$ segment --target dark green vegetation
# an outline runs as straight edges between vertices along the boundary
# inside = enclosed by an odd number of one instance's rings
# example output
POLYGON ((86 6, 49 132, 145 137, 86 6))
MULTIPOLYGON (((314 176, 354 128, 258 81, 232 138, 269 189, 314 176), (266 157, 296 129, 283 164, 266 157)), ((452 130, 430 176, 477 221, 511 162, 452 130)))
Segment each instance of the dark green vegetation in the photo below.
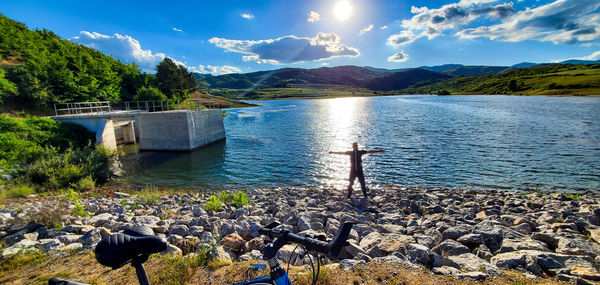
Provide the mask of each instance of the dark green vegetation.
POLYGON ((525 68, 511 68, 496 74, 485 74, 469 76, 459 76, 429 84, 419 84, 400 90, 401 93, 416 94, 435 94, 443 90, 453 94, 512 94, 535 95, 600 95, 600 64, 548 64, 546 65, 538 65, 525 68))
POLYGON ((141 73, 135 64, 125 64, 96 50, 65 40, 48 30, 30 30, 23 24, 0 15, 0 78, 0 104, 4 111, 25 109, 33 112, 48 113, 56 103, 91 101, 125 101, 137 99, 170 99, 177 101, 187 98, 187 94, 197 87, 192 74, 187 71, 185 67, 176 65, 172 60, 165 58, 157 67, 157 75, 141 73))
POLYGON ((600 94, 600 64, 572 64, 568 63, 531 65, 527 63, 519 64, 524 67, 486 66, 465 66, 453 64, 413 69, 390 70, 367 67, 346 66, 312 69, 288 68, 243 74, 231 74, 218 76, 195 74, 201 87, 215 94, 230 98, 261 99, 306 98, 403 94, 436 94, 440 95, 459 94, 513 94, 536 95, 587 95, 600 94))
POLYGON ((72 187, 78 190, 87 190, 94 187, 95 183, 105 181, 110 177, 109 161, 112 154, 103 147, 94 148, 94 136, 83 127, 75 124, 56 122, 50 119, 28 117, 24 119, 14 118, 4 115, 0 115, 0 174, 6 174, 12 177, 11 182, 16 185, 9 186, 7 192, 12 191, 10 196, 23 196, 19 193, 26 193, 31 191, 18 184, 33 184, 40 190, 55 190, 68 187, 72 187))

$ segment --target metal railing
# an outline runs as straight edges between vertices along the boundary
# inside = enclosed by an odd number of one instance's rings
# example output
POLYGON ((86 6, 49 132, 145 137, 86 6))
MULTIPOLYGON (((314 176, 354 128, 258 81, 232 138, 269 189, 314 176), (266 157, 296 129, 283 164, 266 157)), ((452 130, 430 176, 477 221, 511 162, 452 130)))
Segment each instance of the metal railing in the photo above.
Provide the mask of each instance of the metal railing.
POLYGON ((109 101, 101 101, 99 102, 78 102, 58 104, 54 104, 55 115, 69 115, 90 113, 107 112, 113 111, 109 101))
POLYGON ((144 101, 125 101, 114 103, 110 103, 109 101, 95 102, 79 102, 56 104, 54 106, 56 116, 63 115, 74 115, 81 114, 102 113, 116 111, 137 111, 156 112, 172 110, 190 109, 190 110, 213 109, 217 109, 221 107, 220 105, 209 101, 205 101, 198 99, 189 99, 182 102, 172 102, 156 100, 144 101))

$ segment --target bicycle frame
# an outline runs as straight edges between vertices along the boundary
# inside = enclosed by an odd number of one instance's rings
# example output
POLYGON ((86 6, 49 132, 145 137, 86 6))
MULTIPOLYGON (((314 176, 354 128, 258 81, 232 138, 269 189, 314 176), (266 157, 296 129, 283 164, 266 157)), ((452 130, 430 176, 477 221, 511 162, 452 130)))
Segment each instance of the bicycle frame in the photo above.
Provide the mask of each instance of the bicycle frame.
POLYGON ((287 273, 281 266, 277 259, 278 258, 273 258, 266 261, 269 265, 270 269, 270 276, 264 276, 232 284, 233 285, 242 285, 262 283, 269 283, 277 285, 291 285, 292 283, 287 273))

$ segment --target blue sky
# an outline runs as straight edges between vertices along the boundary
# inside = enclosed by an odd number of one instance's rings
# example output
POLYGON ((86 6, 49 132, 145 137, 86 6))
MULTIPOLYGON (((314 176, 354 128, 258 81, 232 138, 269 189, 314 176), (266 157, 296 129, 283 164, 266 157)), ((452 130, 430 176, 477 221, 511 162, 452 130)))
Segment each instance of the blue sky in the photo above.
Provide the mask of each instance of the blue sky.
POLYGON ((468 65, 510 65, 525 61, 534 62, 549 62, 573 58, 600 60, 600 0, 483 0, 425 1, 421 0, 249 1, 57 1, 0 0, 0 13, 25 24, 31 28, 47 28, 62 37, 100 50, 126 62, 135 61, 144 71, 153 72, 153 68, 163 57, 170 57, 194 71, 217 74, 266 70, 288 67, 315 68, 325 66, 349 65, 400 68, 457 63, 468 65))

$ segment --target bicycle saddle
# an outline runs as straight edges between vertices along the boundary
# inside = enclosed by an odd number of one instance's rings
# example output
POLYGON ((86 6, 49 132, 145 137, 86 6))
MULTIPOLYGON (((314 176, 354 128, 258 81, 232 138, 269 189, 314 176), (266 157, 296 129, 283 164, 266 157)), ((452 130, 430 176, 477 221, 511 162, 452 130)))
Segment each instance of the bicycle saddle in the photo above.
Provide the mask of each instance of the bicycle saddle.
POLYGON ((135 235, 130 231, 125 231, 125 233, 114 234, 100 241, 95 249, 95 257, 100 264, 111 267, 113 270, 119 268, 133 260, 136 262, 142 263, 146 261, 150 254, 161 252, 167 249, 167 243, 164 239, 151 235, 135 235))

